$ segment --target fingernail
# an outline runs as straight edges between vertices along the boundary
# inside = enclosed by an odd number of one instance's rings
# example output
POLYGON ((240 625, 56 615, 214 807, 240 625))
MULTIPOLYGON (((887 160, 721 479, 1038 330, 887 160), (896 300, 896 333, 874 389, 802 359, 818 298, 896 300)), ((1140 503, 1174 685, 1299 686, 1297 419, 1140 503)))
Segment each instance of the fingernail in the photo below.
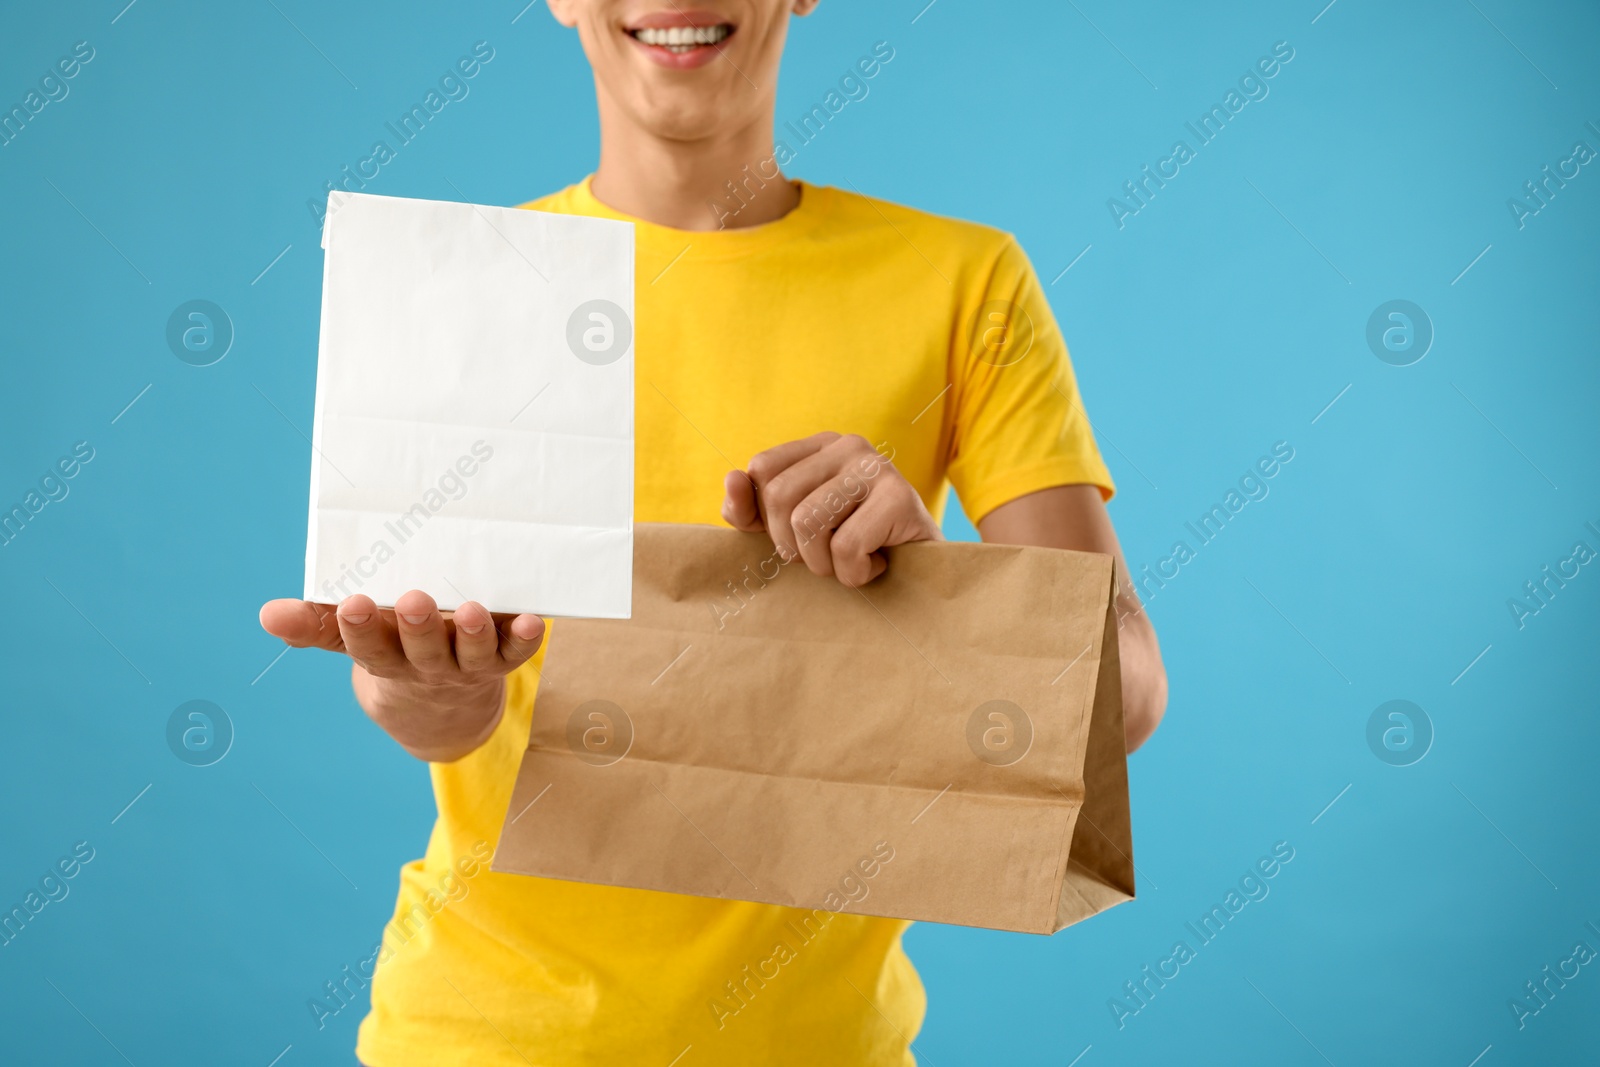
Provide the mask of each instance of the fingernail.
POLYGON ((355 613, 341 616, 343 620, 353 625, 361 625, 367 622, 371 618, 370 613, 355 613))
POLYGON ((421 625, 427 621, 429 615, 423 614, 419 615, 401 614, 400 618, 407 623, 411 625, 421 625))
POLYGON ((470 635, 475 635, 481 633, 485 629, 485 625, 481 623, 475 626, 465 624, 458 621, 458 628, 463 632, 470 635))

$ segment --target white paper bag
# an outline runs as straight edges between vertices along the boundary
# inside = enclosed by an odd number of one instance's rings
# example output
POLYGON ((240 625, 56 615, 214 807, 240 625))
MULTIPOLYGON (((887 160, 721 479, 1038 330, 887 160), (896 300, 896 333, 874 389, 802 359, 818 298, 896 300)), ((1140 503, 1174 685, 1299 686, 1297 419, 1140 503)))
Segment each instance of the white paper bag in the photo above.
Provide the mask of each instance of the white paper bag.
POLYGON ((305 599, 332 604, 358 591, 389 607, 408 589, 423 589, 447 609, 474 599, 492 611, 609 618, 629 618, 632 602, 634 231, 629 223, 494 207, 355 194, 332 195, 324 229, 325 268, 315 407, 305 599))

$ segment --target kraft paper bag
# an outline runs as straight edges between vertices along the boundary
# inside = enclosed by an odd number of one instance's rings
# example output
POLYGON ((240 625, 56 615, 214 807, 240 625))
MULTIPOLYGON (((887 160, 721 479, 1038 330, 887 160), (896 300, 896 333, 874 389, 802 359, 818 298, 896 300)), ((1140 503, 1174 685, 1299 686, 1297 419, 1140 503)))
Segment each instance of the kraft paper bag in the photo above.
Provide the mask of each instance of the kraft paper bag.
POLYGON ((707 526, 638 525, 631 621, 564 620, 553 625, 525 752, 493 863, 495 870, 615 886, 1047 934, 1134 897, 1134 885, 1111 557, 1049 549, 931 541, 891 548, 886 576, 857 591, 779 561, 767 537, 707 526))
POLYGON ((324 232, 325 268, 315 408, 305 599, 333 603, 359 591, 388 607, 407 589, 423 588, 447 610, 473 598, 492 611, 625 618, 631 609, 633 477, 633 227, 629 223, 468 204, 338 193, 331 196, 324 232))

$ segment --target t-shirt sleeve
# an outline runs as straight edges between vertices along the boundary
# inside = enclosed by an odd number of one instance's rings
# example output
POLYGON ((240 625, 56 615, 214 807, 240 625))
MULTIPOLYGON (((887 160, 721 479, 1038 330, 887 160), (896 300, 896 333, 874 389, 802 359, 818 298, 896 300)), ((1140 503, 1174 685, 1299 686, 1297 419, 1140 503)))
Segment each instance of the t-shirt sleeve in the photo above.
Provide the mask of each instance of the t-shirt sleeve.
POLYGON ((1007 236, 985 284, 967 295, 951 353, 951 380, 954 398, 948 475, 969 518, 975 523, 999 506, 1042 489, 1071 484, 1094 484, 1108 501, 1115 488, 1098 448, 1077 386, 1066 345, 1029 260, 1013 238, 1007 236))

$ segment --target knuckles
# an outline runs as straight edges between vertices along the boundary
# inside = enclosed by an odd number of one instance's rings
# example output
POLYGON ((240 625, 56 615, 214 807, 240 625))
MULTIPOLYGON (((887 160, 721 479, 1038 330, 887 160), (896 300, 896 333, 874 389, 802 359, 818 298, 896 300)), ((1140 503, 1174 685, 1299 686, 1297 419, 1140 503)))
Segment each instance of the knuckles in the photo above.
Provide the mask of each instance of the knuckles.
POLYGON ((746 473, 758 488, 762 488, 781 470, 769 453, 763 452, 751 459, 748 465, 746 473))
POLYGON ((831 548, 836 567, 841 573, 851 568, 851 564, 857 559, 866 556, 870 550, 863 543, 863 538, 853 532, 848 523, 832 537, 831 548))
POLYGON ((770 513, 784 514, 795 509, 801 499, 799 489, 793 474, 787 470, 774 475, 762 485, 761 495, 770 513))
POLYGON ((849 454, 856 454, 876 451, 867 439, 861 435, 852 433, 838 436, 828 447, 849 454))
POLYGON ((870 554, 879 546, 867 544, 864 536, 852 532, 850 522, 836 523, 842 500, 859 508, 869 495, 889 494, 889 506, 898 514, 916 517, 918 526, 930 524, 919 494, 893 464, 893 451, 886 454, 861 434, 828 431, 814 435, 807 441, 821 443, 820 455, 827 457, 828 474, 822 485, 802 484, 792 472, 792 465, 780 465, 774 449, 759 454, 750 461, 747 472, 762 510, 769 518, 784 517, 795 544, 792 548, 775 537, 775 546, 786 561, 798 556, 805 560, 808 570, 822 576, 834 576, 852 589, 870 582, 875 568, 870 554), (800 550, 819 538, 825 542, 821 552, 800 550))

